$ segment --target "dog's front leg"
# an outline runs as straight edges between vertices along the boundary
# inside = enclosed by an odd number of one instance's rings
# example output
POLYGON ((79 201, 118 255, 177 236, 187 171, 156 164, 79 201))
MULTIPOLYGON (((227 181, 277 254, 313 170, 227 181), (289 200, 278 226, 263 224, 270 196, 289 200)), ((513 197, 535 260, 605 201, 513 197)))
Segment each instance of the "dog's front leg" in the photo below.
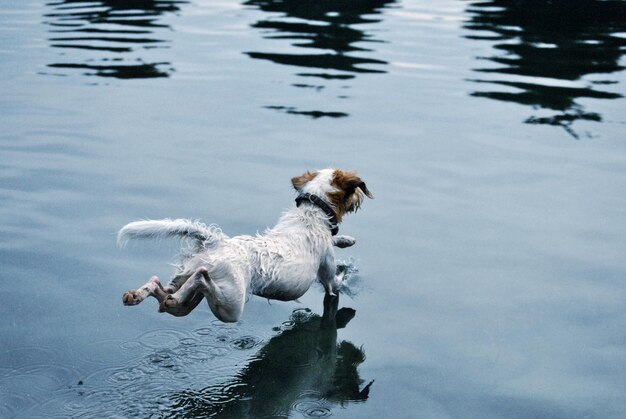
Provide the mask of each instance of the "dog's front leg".
POLYGON ((333 237, 333 245, 340 248, 344 248, 352 246, 356 243, 356 239, 350 236, 344 235, 340 235, 333 237))
POLYGON ((318 279, 324 287, 327 294, 331 296, 336 296, 336 291, 341 287, 345 273, 343 271, 336 275, 336 270, 337 272, 334 256, 327 256, 321 263, 318 272, 318 279))

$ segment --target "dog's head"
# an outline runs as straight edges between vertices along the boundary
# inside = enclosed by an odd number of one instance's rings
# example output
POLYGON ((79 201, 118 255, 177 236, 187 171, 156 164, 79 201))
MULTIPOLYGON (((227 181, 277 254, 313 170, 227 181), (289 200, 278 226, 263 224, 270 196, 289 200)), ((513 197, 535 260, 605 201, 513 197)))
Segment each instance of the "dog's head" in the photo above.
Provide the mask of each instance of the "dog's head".
POLYGON ((308 193, 316 195, 326 201, 332 207, 336 214, 339 223, 345 213, 354 212, 360 207, 364 197, 373 198, 364 181, 354 172, 343 171, 338 169, 324 169, 317 171, 304 173, 303 175, 292 178, 292 186, 300 193, 308 193))

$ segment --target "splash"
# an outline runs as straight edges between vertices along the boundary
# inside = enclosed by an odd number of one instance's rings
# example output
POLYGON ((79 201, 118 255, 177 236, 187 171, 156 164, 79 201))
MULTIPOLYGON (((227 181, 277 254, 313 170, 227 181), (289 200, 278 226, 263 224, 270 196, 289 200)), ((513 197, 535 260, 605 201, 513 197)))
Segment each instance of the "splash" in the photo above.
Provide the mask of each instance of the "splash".
POLYGON ((353 299, 364 290, 364 286, 358 270, 353 259, 349 259, 348 261, 339 260, 337 264, 336 274, 339 275, 343 274, 343 281, 340 288, 339 287, 338 292, 353 299))

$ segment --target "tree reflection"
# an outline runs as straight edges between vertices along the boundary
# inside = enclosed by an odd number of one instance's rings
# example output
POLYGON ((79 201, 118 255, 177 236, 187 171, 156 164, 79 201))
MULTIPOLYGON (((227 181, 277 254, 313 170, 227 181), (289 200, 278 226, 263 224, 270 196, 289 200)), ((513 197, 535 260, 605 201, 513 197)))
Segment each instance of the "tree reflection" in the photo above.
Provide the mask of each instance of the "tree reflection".
MULTIPOLYGON (((396 0, 348 0, 344 1, 322 0, 248 0, 243 5, 252 6, 270 14, 268 18, 257 22, 251 26, 262 31, 264 39, 290 40, 292 48, 285 52, 278 53, 262 52, 245 52, 253 59, 268 60, 277 64, 298 67, 304 70, 298 76, 318 79, 322 83, 327 83, 331 80, 347 80, 353 78, 358 74, 386 72, 383 67, 388 62, 371 57, 372 50, 363 46, 368 43, 381 42, 358 25, 380 22, 377 16, 387 6, 396 0)), ((333 117, 349 116, 341 112, 301 111, 289 106, 271 106, 270 108, 280 110, 292 114, 303 114, 315 118, 324 116, 333 117)), ((326 86, 301 83, 293 86, 320 90, 326 86)))
POLYGON ((49 26, 50 45, 63 51, 64 62, 52 63, 47 67, 59 69, 76 69, 85 70, 85 75, 117 78, 121 79, 167 77, 173 69, 170 62, 147 62, 135 52, 164 47, 168 41, 157 37, 157 32, 169 26, 159 23, 159 18, 162 14, 177 12, 181 4, 187 3, 187 0, 139 0, 135 1, 117 0, 98 0, 94 1, 74 0, 52 1, 46 5, 51 11, 44 15, 49 26))
POLYGON ((525 122, 533 124, 548 124, 562 127, 575 138, 579 137, 571 125, 578 120, 602 121, 602 117, 599 113, 587 111, 578 101, 585 98, 604 99, 622 98, 620 94, 606 90, 606 85, 617 83, 609 79, 592 81, 584 80, 585 76, 593 74, 610 74, 624 69, 620 62, 626 40, 617 34, 626 30, 626 3, 622 1, 572 0, 527 0, 523 1, 492 0, 471 3, 467 8, 471 18, 464 27, 476 32, 466 37, 470 39, 491 41, 498 54, 484 58, 498 66, 474 69, 478 73, 489 74, 495 77, 473 80, 479 83, 502 86, 503 90, 472 92, 473 96, 517 103, 552 112, 545 116, 531 116, 525 122))
POLYGON ((337 342, 337 329, 344 328, 356 313, 351 307, 338 309, 338 297, 326 296, 324 300, 324 314, 320 316, 298 310, 292 317, 293 326, 272 338, 240 372, 230 382, 196 391, 184 391, 173 396, 174 404, 171 411, 183 417, 285 417, 294 410, 307 415, 327 415, 334 404, 340 403, 366 401, 372 381, 365 386, 356 368, 366 359, 363 350, 346 341, 337 342))

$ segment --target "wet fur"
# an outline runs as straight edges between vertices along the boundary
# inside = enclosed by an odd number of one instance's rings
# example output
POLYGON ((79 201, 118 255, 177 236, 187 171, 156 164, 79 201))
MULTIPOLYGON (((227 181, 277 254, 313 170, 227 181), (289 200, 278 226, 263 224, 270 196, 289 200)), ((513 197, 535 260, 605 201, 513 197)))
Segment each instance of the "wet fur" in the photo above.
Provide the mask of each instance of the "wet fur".
MULTIPOLYGON (((124 305, 136 305, 149 296, 155 297, 160 303, 160 311, 177 316, 188 315, 205 297, 215 317, 225 322, 235 322, 241 317, 245 303, 250 294, 277 300, 295 300, 304 294, 315 280, 321 281, 328 295, 333 295, 342 283, 343 275, 337 275, 333 246, 344 247, 352 246, 356 241, 348 236, 332 236, 328 222, 328 216, 318 207, 309 203, 303 204, 284 213, 276 225, 262 235, 229 237, 216 227, 184 219, 149 220, 130 223, 123 227, 118 234, 118 243, 123 246, 129 239, 170 237, 177 236, 191 239, 192 246, 182 253, 182 259, 177 273, 165 288, 155 275, 141 288, 124 293, 123 300, 124 305)), ((335 212, 339 223, 346 213, 353 212, 359 208, 364 197, 373 198, 364 182, 353 172, 347 172, 337 169, 324 169, 292 178, 292 184, 297 192, 314 194, 325 200, 335 212)))

